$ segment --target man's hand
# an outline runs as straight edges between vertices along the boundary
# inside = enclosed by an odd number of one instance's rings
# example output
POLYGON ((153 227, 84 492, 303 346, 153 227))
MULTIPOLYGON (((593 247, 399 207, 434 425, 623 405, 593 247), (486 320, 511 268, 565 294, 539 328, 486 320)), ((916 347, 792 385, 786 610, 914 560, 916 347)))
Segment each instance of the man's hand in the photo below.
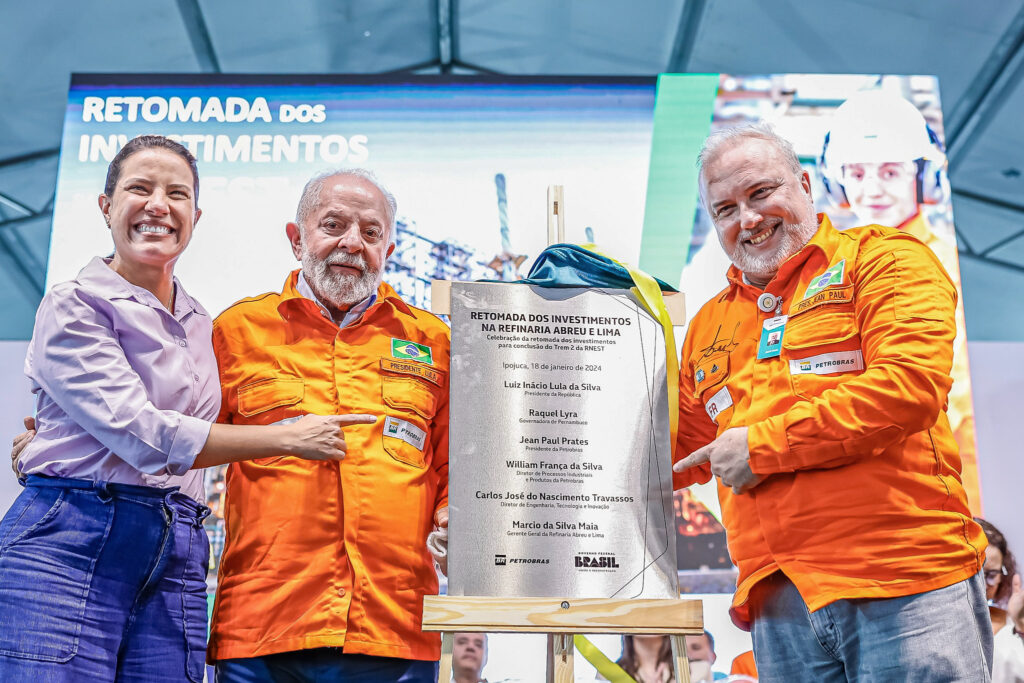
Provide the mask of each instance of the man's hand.
POLYGON ((677 472, 706 463, 710 463, 712 473, 719 478, 722 484, 732 488, 733 494, 741 494, 757 486, 764 478, 753 473, 750 467, 746 427, 729 428, 719 437, 707 445, 695 451, 675 464, 673 470, 677 472))
POLYGON ((28 444, 36 436, 36 427, 34 417, 24 417, 23 423, 27 431, 20 434, 15 437, 12 443, 12 450, 11 454, 12 462, 12 468, 16 476, 20 477, 19 464, 19 459, 20 455, 28 444))
POLYGON ((433 558, 440 568, 442 573, 447 575, 447 568, 448 524, 449 514, 448 507, 446 506, 436 511, 434 521, 436 529, 428 536, 427 543, 428 550, 433 558))

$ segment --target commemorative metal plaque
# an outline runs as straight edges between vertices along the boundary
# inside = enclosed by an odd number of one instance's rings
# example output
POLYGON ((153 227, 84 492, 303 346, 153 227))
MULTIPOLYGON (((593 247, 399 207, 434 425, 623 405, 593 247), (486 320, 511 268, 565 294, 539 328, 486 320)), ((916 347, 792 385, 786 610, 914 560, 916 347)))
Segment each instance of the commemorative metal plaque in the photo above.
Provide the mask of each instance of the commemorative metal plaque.
POLYGON ((678 598, 670 459, 671 450, 666 373, 666 347, 662 328, 629 290, 585 288, 545 288, 526 284, 453 283, 451 288, 450 549, 449 595, 617 598, 678 598))

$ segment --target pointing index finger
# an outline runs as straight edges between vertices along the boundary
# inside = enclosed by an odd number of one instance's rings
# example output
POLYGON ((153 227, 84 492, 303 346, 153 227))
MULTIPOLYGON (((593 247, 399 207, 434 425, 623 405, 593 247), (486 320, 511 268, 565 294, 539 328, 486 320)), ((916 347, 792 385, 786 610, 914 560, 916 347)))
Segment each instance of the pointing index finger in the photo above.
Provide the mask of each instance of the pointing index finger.
POLYGON ((709 453, 706 446, 695 451, 688 456, 677 462, 673 467, 673 471, 678 473, 690 468, 709 462, 709 453))
POLYGON ((336 416, 340 425, 365 424, 373 424, 378 420, 377 416, 369 414, 344 414, 336 416))

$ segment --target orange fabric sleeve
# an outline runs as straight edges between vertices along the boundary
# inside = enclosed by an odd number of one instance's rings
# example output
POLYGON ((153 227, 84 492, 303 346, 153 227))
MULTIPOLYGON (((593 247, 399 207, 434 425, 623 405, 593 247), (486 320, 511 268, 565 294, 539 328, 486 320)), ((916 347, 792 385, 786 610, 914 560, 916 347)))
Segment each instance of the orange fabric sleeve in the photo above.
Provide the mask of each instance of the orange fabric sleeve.
POLYGON ((891 235, 860 256, 855 281, 856 318, 865 368, 861 374, 794 405, 788 411, 750 425, 748 435, 751 468, 757 475, 836 467, 880 453, 889 445, 933 426, 945 405, 951 384, 952 342, 956 332, 955 319, 956 293, 952 283, 932 253, 924 246, 903 235, 891 235))
POLYGON ((749 650, 742 653, 733 659, 730 671, 730 674, 740 674, 757 678, 757 671, 753 651, 749 650))

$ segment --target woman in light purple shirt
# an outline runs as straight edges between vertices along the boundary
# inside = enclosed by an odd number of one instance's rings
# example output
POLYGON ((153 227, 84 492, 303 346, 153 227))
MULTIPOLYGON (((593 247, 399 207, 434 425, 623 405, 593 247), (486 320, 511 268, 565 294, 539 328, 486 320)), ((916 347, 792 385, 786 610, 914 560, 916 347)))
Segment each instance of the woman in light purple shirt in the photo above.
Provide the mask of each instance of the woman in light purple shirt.
POLYGON ((26 487, 0 523, 0 681, 53 681, 118 680, 147 681, 203 680, 207 629, 206 578, 210 548, 201 522, 206 515, 200 467, 285 453, 313 460, 339 460, 346 454, 342 426, 376 419, 371 416, 306 416, 294 424, 265 426, 211 425, 219 413, 220 391, 212 345, 210 316, 173 278, 173 266, 187 245, 199 216, 197 163, 185 147, 162 136, 141 136, 130 141, 111 162, 99 205, 116 247, 112 259, 94 258, 74 280, 56 285, 40 304, 25 366, 36 396, 38 433, 19 457, 26 487))

